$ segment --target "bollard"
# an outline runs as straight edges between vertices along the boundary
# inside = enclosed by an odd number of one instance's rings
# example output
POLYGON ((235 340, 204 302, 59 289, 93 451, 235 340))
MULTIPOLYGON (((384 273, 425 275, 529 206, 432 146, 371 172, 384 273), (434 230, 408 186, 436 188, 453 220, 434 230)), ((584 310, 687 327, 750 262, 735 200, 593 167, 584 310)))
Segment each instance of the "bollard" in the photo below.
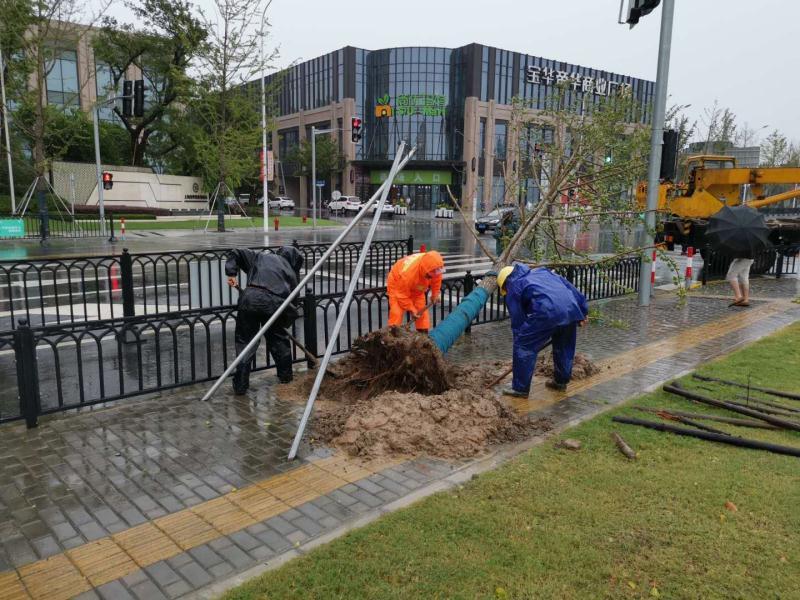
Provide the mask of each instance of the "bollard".
POLYGON ((685 288, 690 290, 692 282, 693 259, 694 253, 694 248, 690 246, 686 249, 687 259, 685 274, 685 288))
MULTIPOLYGON (((304 342, 306 349, 315 356, 318 356, 317 325, 317 314, 316 299, 313 287, 307 285, 303 299, 303 320, 304 342)), ((316 365, 309 360, 307 362, 308 368, 312 368, 316 365)))
POLYGON ((420 244, 420 248, 419 252, 422 253, 426 252, 426 245, 427 244, 424 243, 420 244))
POLYGON ((21 414, 24 418, 28 429, 36 427, 38 423, 38 417, 41 411, 40 393, 36 349, 36 339, 26 319, 21 319, 13 333, 17 381, 21 414))
POLYGON ((654 249, 652 253, 651 272, 651 279, 650 277, 651 288, 655 288, 656 276, 656 269, 657 251, 654 249))
MULTIPOLYGON (((471 270, 467 270, 464 279, 464 297, 468 296, 473 290, 475 286, 475 281, 474 277, 471 272, 471 270)), ((465 330, 466 335, 471 333, 471 326, 468 326, 465 330)), ((434 307, 434 311, 437 309, 434 307)))
POLYGON ((307 223, 307 215, 302 215, 302 223, 307 223))
POLYGON ((121 217, 120 222, 120 226, 121 240, 123 241, 125 240, 126 228, 126 222, 125 217, 121 217))
POLYGON ((407 240, 407 255, 413 254, 414 244, 414 239, 413 235, 409 235, 408 239, 407 240))
POLYGON ((275 217, 273 222, 274 226, 274 230, 277 231, 279 230, 279 218, 275 217))
POLYGON ((115 243, 117 240, 115 236, 114 227, 114 217, 113 213, 110 213, 109 217, 110 231, 110 236, 108 240, 111 243, 115 243))

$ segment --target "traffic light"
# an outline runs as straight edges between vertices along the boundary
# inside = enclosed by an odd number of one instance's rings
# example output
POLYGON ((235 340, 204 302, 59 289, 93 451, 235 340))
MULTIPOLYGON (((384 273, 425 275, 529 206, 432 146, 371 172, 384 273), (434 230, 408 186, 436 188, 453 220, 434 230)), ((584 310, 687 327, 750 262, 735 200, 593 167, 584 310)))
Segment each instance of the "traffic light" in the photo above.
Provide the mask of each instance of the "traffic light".
POLYGON ((661 0, 629 0, 627 18, 625 22, 629 24, 632 27, 638 23, 641 17, 646 15, 653 11, 660 3, 661 0))
POLYGON ((105 171, 102 174, 102 181, 104 190, 111 190, 113 187, 113 174, 109 172, 105 171))
POLYGON ((356 143, 360 141, 362 136, 361 129, 362 123, 362 119, 358 117, 353 117, 351 120, 351 136, 352 142, 356 143))
POLYGON ((663 131, 663 142, 660 169, 660 179, 665 180, 674 181, 677 173, 678 145, 678 131, 673 129, 663 131))
POLYGON ((129 80, 125 80, 123 83, 123 93, 122 108, 123 116, 128 118, 132 116, 133 97, 133 82, 129 80))
POLYGON ((144 117, 144 80, 136 80, 134 83, 134 103, 133 112, 135 117, 144 117))

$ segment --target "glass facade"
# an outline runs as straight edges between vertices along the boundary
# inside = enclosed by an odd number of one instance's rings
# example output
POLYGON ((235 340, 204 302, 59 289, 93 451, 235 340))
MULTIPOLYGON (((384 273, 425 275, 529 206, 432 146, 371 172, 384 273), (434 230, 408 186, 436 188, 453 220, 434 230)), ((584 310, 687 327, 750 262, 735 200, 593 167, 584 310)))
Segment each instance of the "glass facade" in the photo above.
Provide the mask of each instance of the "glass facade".
MULTIPOLYGON (((354 146, 349 143, 349 111, 341 124, 340 113, 335 115, 345 141, 340 147, 351 160, 346 185, 352 183, 358 196, 366 197, 378 186, 369 180, 375 170, 388 168, 401 139, 418 147, 412 166, 452 174, 452 192, 459 196, 466 181, 483 204, 503 203, 507 191, 503 175, 506 169, 523 171, 519 195, 533 204, 548 184, 530 170, 532 146, 546 142, 552 131, 523 131, 518 140, 508 127, 514 98, 526 99, 532 109, 544 109, 546 99, 562 85, 569 102, 579 101, 577 111, 589 110, 604 97, 614 98, 621 89, 628 89, 642 109, 641 122, 647 122, 654 91, 654 83, 604 71, 471 43, 460 48, 412 47, 366 50, 349 46, 270 76, 269 81, 279 78, 280 89, 275 98, 280 116, 289 116, 352 99, 355 115, 363 118, 362 139, 354 146), (464 141, 472 145, 477 162, 469 168, 464 161, 464 141), (464 122, 469 98, 474 111, 469 114, 474 123, 464 122), (465 131, 476 131, 475 139, 465 140, 465 131)), ((411 198, 412 206, 428 208, 449 200, 443 185, 405 183, 392 194, 411 198)), ((300 122, 289 120, 281 131, 280 156, 307 133, 309 121, 306 116, 303 125, 290 133, 285 130, 290 123, 299 127, 300 122)))
POLYGON ((459 117, 463 112, 463 88, 460 84, 462 77, 458 52, 450 49, 427 47, 413 47, 382 50, 365 53, 362 78, 358 76, 358 58, 356 62, 356 111, 365 116, 365 134, 356 156, 368 160, 392 160, 397 146, 402 139, 417 146, 416 160, 460 160, 463 143, 456 132, 462 129, 459 117))
POLYGON ((48 65, 48 71, 46 76, 47 98, 48 103, 61 106, 80 106, 80 101, 76 50, 61 50, 56 55, 52 64, 48 65))

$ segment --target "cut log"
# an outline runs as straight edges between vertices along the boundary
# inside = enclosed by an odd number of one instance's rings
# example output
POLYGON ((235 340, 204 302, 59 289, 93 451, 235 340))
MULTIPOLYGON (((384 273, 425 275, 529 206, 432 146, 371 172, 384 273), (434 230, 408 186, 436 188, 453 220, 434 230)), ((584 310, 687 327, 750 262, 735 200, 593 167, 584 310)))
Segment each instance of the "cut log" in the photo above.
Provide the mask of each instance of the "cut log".
POLYGON ((758 411, 737 406, 727 402, 718 400, 701 395, 682 388, 674 384, 663 386, 663 390, 698 402, 719 408, 723 408, 737 413, 746 415, 772 424, 784 429, 789 429, 795 431, 800 431, 800 423, 775 416, 766 414, 758 411))
POLYGON ((614 416, 612 420, 619 423, 639 426, 670 433, 746 448, 764 450, 779 454, 800 457, 800 448, 783 446, 734 436, 726 436, 704 431, 678 427, 658 422, 652 422, 634 418, 614 416))
POLYGON ((796 400, 800 400, 800 394, 798 394, 777 390, 744 384, 737 382, 696 374, 693 374, 692 377, 699 380, 713 382, 722 383, 726 385, 747 389, 763 392, 771 395, 796 400))
POLYGON ((645 407, 635 406, 633 408, 640 411, 657 414, 663 412, 667 412, 673 415, 694 419, 707 420, 735 425, 744 427, 775 430, 780 428, 772 424, 754 420, 697 413, 645 407))
POLYGON ((629 446, 618 433, 612 431, 611 436, 620 452, 630 460, 635 460, 637 457, 636 453, 629 446))

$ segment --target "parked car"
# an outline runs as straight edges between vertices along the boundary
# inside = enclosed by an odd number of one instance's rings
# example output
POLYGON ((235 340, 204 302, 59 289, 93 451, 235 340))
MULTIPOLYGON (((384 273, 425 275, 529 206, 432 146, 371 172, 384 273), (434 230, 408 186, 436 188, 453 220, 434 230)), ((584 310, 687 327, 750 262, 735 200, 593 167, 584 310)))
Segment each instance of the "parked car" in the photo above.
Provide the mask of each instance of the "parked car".
POLYGON ((293 210, 295 207, 295 201, 287 196, 279 196, 277 197, 270 198, 269 203, 269 208, 277 209, 282 210, 280 209, 293 210))
POLYGON ((250 195, 248 194, 239 194, 238 197, 238 202, 243 205, 248 205, 250 202, 250 195))
POLYGON ((328 203, 328 207, 331 211, 336 212, 342 211, 355 212, 361 209, 362 205, 360 198, 356 196, 342 196, 337 200, 332 200, 328 203))
MULTIPOLYGON (((383 215, 391 215, 395 213, 395 207, 388 203, 383 206, 381 213, 383 215)), ((370 206, 369 212, 374 214, 377 208, 377 202, 370 206)))
POLYGON ((497 227, 503 215, 509 212, 518 210, 513 206, 499 206, 494 209, 482 217, 478 218, 475 223, 475 227, 478 233, 484 233, 497 227))

